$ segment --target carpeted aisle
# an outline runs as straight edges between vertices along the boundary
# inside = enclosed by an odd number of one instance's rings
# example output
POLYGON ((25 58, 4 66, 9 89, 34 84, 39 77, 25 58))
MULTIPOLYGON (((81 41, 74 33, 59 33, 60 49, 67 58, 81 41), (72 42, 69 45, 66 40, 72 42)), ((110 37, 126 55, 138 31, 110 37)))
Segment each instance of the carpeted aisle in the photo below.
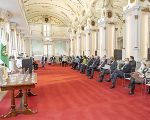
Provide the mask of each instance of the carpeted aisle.
MULTIPOLYGON (((128 89, 121 86, 119 80, 115 89, 109 89, 110 83, 102 82, 104 83, 96 83, 96 79, 90 80, 84 75, 67 67, 65 68, 58 66, 48 66, 44 69, 41 68, 37 71, 38 75, 38 83, 36 87, 33 91, 39 95, 35 97, 31 97, 28 99, 29 103, 29 107, 37 109, 39 113, 32 115, 18 115, 17 117, 8 119, 9 120, 150 120, 150 95, 146 94, 142 96, 139 89, 134 96, 128 96, 128 89)), ((4 114, 4 113, 8 112, 10 103, 10 97, 8 93, 4 99, 0 103, 0 115, 4 114)), ((18 99, 17 102, 18 104, 18 99)))

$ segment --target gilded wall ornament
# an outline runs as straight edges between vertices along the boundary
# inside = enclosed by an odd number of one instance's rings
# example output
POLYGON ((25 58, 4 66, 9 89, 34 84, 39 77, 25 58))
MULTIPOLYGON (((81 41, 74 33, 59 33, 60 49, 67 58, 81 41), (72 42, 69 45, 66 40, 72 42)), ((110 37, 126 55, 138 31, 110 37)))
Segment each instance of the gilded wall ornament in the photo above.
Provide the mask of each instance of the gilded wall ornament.
POLYGON ((136 1, 134 0, 130 0, 130 3, 134 3, 136 1))

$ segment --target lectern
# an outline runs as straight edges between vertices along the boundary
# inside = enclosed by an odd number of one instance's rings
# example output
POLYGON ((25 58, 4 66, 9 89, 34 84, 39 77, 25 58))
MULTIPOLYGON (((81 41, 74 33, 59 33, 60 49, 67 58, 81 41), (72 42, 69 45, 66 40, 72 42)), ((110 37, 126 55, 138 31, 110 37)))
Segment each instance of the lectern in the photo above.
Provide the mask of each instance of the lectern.
POLYGON ((29 73, 32 73, 33 66, 33 62, 32 59, 23 59, 22 62, 22 69, 25 69, 26 72, 29 68, 29 73))

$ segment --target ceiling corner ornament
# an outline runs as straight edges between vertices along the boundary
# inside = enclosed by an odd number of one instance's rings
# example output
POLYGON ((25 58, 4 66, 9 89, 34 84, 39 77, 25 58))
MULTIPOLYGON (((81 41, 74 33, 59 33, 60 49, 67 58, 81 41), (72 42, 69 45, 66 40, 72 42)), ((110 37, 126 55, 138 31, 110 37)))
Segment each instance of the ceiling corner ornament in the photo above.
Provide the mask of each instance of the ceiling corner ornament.
POLYGON ((107 11, 107 16, 108 18, 112 18, 112 11, 110 10, 107 11))
POLYGON ((4 24, 4 23, 8 22, 12 15, 11 14, 11 13, 6 10, 2 9, 0 9, 0 24, 4 24))
POLYGON ((94 20, 92 20, 91 23, 92 26, 96 26, 94 25, 96 24, 94 20))
POLYGON ((150 12, 150 8, 147 7, 147 8, 142 9, 143 12, 150 12))
POLYGON ((84 26, 81 26, 81 30, 84 31, 84 26))
POLYGON ((145 0, 140 0, 141 2, 145 2, 145 0))

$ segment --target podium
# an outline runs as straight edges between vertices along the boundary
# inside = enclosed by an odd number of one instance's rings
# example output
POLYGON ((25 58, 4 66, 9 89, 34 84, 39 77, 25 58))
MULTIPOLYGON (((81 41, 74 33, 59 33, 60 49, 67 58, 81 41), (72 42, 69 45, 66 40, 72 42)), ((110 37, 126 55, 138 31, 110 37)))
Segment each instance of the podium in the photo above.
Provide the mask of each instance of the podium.
POLYGON ((33 60, 31 59, 23 59, 22 62, 22 69, 25 69, 26 72, 29 68, 29 73, 32 73, 33 65, 33 60))

